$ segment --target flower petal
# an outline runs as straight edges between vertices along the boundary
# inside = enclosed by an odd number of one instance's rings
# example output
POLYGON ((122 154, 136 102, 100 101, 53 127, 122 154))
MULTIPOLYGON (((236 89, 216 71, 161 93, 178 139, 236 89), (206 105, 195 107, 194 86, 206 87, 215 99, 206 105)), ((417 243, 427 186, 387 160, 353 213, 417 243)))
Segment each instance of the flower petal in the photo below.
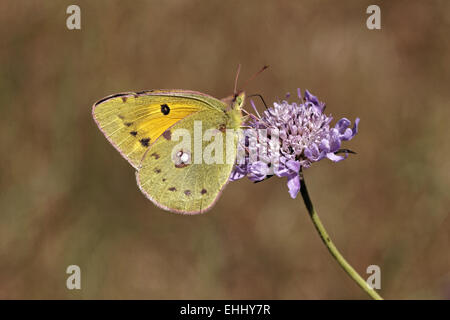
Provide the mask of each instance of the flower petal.
POLYGON ((319 146, 319 150, 320 148, 321 152, 325 152, 325 154, 329 152, 330 150, 330 145, 329 140, 325 139, 323 139, 320 144, 319 146))
POLYGON ((288 160, 286 163, 286 167, 292 171, 296 173, 298 173, 300 169, 300 163, 298 161, 292 160, 288 160))
POLYGON ((301 101, 302 101, 302 97, 300 88, 298 88, 297 91, 298 96, 300 100, 301 101))
POLYGON ((336 123, 335 127, 341 135, 342 134, 343 134, 348 127, 350 126, 351 122, 346 118, 342 118, 336 123))
POLYGON ((315 105, 318 105, 319 103, 319 101, 317 97, 313 95, 307 90, 305 90, 305 97, 306 101, 311 102, 315 105))
POLYGON ((266 178, 268 171, 268 166, 265 162, 259 161, 257 161, 257 162, 249 164, 248 169, 248 176, 251 181, 260 181, 266 178))
POLYGON ((352 129, 348 128, 347 128, 343 134, 341 135, 341 139, 345 141, 349 140, 353 137, 353 133, 352 129))
POLYGON ((360 118, 356 118, 355 121, 352 131, 353 133, 352 137, 356 135, 358 132, 358 127, 360 120, 360 118))
POLYGON ((335 128, 334 128, 330 130, 330 149, 329 151, 333 153, 334 152, 335 152, 340 149, 341 144, 341 140, 339 136, 338 130, 335 128))
POLYGON ((307 158, 312 161, 317 161, 319 158, 320 152, 319 154, 319 149, 315 143, 314 143, 307 147, 305 148, 304 153, 307 158))
POLYGON ((287 183, 289 191, 291 198, 295 199, 297 195, 300 190, 300 182, 299 175, 297 174, 293 175, 291 175, 288 177, 288 181, 287 183))
POLYGON ((231 181, 235 181, 240 179, 246 176, 247 175, 247 171, 245 166, 239 166, 235 165, 231 174, 230 175, 229 180, 231 181))
POLYGON ((334 153, 331 152, 326 155, 328 159, 329 159, 334 162, 338 162, 343 160, 347 157, 346 156, 342 156, 334 154, 334 153))

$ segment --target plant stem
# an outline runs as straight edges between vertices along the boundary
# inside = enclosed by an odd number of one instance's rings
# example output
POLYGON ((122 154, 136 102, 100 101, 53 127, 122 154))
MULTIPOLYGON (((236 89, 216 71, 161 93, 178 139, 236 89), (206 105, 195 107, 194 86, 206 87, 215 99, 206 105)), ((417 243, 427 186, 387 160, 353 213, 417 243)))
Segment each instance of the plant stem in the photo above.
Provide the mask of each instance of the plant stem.
POLYGON ((318 215, 315 211, 307 190, 306 184, 304 179, 302 176, 302 182, 300 190, 306 207, 308 211, 313 223, 321 238, 323 242, 326 246, 329 251, 343 269, 369 296, 375 300, 383 300, 383 298, 372 288, 365 281, 344 258, 333 243, 322 223, 318 215))

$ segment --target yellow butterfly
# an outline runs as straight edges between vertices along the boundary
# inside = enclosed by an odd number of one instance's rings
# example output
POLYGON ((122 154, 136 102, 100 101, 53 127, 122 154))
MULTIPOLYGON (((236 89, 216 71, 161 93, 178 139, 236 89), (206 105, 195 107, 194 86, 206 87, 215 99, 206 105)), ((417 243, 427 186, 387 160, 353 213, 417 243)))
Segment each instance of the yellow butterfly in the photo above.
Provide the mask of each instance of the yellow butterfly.
POLYGON ((228 181, 236 157, 238 137, 234 136, 230 147, 229 142, 220 146, 222 152, 230 161, 206 164, 204 160, 199 163, 192 160, 198 158, 199 152, 195 147, 195 140, 181 148, 173 136, 180 131, 195 134, 196 124, 201 123, 201 137, 210 129, 221 132, 231 129, 236 130, 240 129, 243 119, 241 111, 245 100, 244 91, 233 94, 230 104, 203 93, 186 90, 152 90, 142 92, 115 94, 102 99, 93 105, 92 113, 95 121, 100 129, 111 143, 130 164, 137 170, 136 175, 139 187, 146 197, 163 209, 178 213, 193 214, 205 212, 213 206, 228 181))

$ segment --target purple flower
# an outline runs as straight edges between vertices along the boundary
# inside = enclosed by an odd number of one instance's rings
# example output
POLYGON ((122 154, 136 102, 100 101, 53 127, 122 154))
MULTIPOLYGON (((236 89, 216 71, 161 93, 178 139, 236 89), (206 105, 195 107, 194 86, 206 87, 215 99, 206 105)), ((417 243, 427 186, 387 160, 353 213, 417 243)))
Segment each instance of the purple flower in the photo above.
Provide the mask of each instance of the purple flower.
POLYGON ((303 99, 298 89, 299 103, 283 101, 279 103, 274 103, 273 107, 267 109, 262 116, 249 115, 249 120, 246 124, 249 128, 244 130, 243 136, 240 140, 238 155, 230 180, 234 181, 247 176, 251 181, 258 182, 274 175, 281 177, 287 177, 287 183, 291 197, 295 198, 300 190, 300 169, 311 167, 312 163, 326 158, 335 162, 343 160, 347 157, 347 150, 341 150, 341 143, 352 139, 358 131, 359 117, 355 121, 353 127, 347 118, 340 119, 333 128, 329 126, 333 118, 324 114, 325 104, 307 90, 303 99))

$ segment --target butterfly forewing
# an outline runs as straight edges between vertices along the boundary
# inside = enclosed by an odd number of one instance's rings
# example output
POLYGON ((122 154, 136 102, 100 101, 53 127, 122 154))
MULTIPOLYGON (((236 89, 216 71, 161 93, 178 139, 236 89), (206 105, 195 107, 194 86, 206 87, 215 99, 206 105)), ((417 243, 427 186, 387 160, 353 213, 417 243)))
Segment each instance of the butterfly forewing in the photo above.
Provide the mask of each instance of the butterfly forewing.
POLYGON ((93 106, 93 116, 97 124, 106 137, 121 154, 124 158, 128 160, 133 167, 137 168, 144 154, 151 144, 167 129, 179 121, 200 110, 205 109, 211 109, 216 110, 218 103, 214 105, 207 99, 217 100, 209 96, 196 94, 188 91, 184 93, 179 90, 170 91, 166 90, 157 90, 149 92, 141 93, 128 93, 118 94, 102 99, 93 106))

